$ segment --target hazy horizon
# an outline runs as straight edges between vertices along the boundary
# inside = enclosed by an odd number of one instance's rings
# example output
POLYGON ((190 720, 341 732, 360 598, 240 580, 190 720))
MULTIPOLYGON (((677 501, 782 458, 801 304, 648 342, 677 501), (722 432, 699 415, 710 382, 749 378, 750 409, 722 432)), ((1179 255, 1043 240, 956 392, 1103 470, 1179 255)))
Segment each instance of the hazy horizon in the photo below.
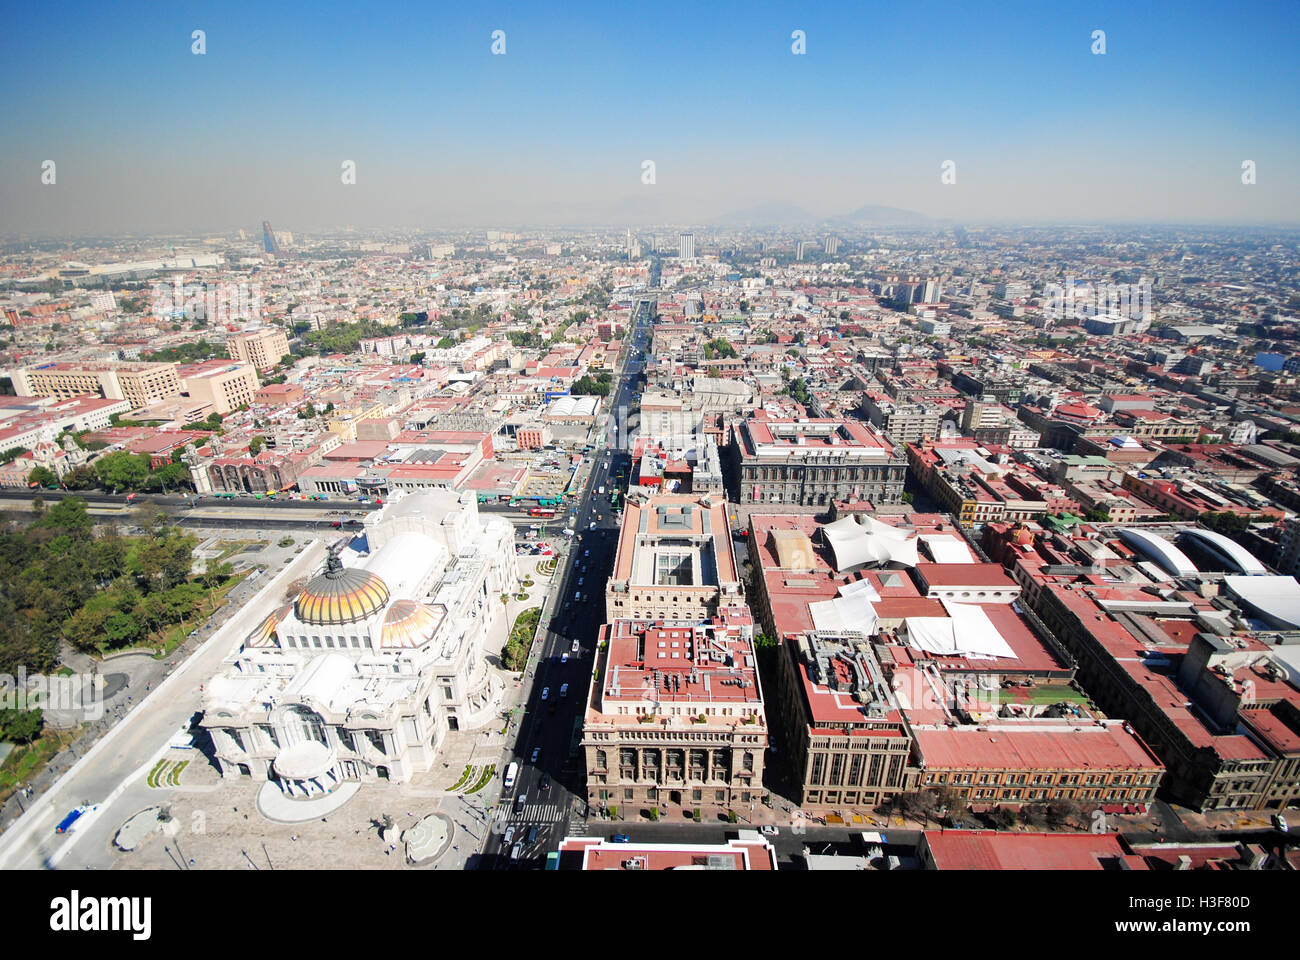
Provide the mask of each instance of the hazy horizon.
POLYGON ((836 5, 809 13, 774 7, 616 9, 580 4, 546 12, 505 4, 480 13, 410 4, 366 11, 327 2, 304 13, 237 5, 207 12, 75 4, 55 23, 36 8, 16 8, 0 45, 11 68, 0 83, 9 107, 9 146, 0 162, 2 233, 43 237, 224 231, 268 221, 291 231, 464 229, 490 227, 708 225, 755 207, 797 207, 820 219, 879 204, 959 224, 1124 224, 1288 227, 1300 224, 1300 110, 1293 95, 1300 9, 1196 3, 1174 12, 1101 3, 1068 10, 1012 3, 977 11, 934 4, 872 10, 836 5), (506 54, 492 55, 492 31, 505 30, 506 54), (191 53, 194 29, 205 30, 206 54, 191 53), (790 52, 795 29, 806 34, 806 54, 790 52), (1106 30, 1106 54, 1090 52, 1097 29, 1106 30), (356 163, 356 183, 341 183, 343 161, 356 163), (940 183, 941 164, 955 163, 956 183, 940 183), (56 183, 40 182, 46 160, 56 162, 56 183), (1245 160, 1256 165, 1256 183, 1241 183, 1245 160), (655 184, 641 183, 645 160, 655 163, 655 184))

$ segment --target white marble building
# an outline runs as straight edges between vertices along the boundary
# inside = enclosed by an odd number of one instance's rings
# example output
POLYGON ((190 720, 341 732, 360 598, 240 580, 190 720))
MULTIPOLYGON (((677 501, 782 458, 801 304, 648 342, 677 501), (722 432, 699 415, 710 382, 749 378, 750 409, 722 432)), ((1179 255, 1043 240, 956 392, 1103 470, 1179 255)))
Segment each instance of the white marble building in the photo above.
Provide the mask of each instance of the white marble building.
POLYGON ((491 719, 504 684, 486 661, 485 640, 505 611, 500 596, 519 589, 513 529, 505 518, 479 516, 475 495, 459 496, 451 491, 428 491, 399 498, 365 520, 366 556, 347 551, 306 584, 294 601, 275 606, 205 687, 203 726, 210 731, 223 775, 276 781, 286 795, 297 798, 324 795, 346 781, 405 780, 432 767, 446 731, 479 727, 491 719))

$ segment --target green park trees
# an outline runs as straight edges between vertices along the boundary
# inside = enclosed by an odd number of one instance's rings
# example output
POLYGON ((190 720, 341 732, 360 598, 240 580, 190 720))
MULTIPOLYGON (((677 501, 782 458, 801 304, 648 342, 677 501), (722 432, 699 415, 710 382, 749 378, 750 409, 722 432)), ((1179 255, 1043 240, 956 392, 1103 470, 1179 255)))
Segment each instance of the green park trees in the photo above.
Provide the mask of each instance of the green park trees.
POLYGON ((24 527, 11 523, 0 527, 0 623, 0 672, 15 674, 20 666, 31 673, 52 671, 58 662, 61 641, 88 652, 100 652, 141 643, 161 643, 161 636, 176 624, 183 624, 210 609, 212 592, 228 580, 232 571, 228 564, 216 564, 196 579, 191 573, 195 537, 161 522, 145 524, 146 535, 125 538, 112 529, 96 532, 83 500, 70 496, 39 512, 24 527))

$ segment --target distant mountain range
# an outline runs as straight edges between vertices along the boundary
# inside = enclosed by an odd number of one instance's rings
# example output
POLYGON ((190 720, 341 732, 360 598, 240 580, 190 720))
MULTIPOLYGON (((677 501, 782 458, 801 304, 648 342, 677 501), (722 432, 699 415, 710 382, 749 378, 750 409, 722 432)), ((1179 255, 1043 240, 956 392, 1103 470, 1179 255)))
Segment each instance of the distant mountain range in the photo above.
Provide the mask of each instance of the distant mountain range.
POLYGON ((874 204, 865 205, 845 214, 834 216, 818 216, 801 207, 785 204, 765 204, 723 215, 714 221, 717 225, 738 227, 821 226, 840 229, 886 227, 938 227, 947 223, 914 211, 874 204))

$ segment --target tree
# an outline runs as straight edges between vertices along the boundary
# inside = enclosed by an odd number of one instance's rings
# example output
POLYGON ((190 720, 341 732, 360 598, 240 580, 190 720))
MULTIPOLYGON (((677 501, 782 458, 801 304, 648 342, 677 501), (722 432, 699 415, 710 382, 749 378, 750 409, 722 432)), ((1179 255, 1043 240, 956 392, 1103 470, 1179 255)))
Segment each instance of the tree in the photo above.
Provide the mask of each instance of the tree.
POLYGON ((29 473, 27 479, 29 485, 33 483, 43 487, 50 487, 58 485, 58 477, 54 472, 43 466, 36 466, 29 473))
POLYGON ((1249 528, 1250 523, 1249 519, 1230 511, 1222 512, 1207 512, 1200 515, 1198 520, 1211 530, 1226 536, 1230 536, 1244 532, 1249 528))
POLYGON ((266 447, 266 440, 264 436, 260 435, 256 435, 250 440, 249 447, 249 452, 250 456, 255 456, 266 447))
POLYGON ((192 486, 192 478, 188 468, 185 464, 169 463, 152 472, 146 485, 148 489, 173 489, 183 486, 192 486))
POLYGON ((150 472, 148 455, 137 455, 122 450, 99 458, 95 463, 96 470, 105 489, 116 491, 124 489, 133 490, 142 486, 148 478, 150 472))
POLYGON ((0 710, 0 741, 8 741, 14 743, 30 743, 40 735, 44 723, 42 709, 22 710, 10 708, 0 710))
POLYGON ((70 490, 84 490, 99 487, 100 479, 94 467, 86 464, 81 464, 63 476, 63 485, 70 490))
POLYGON ((413 365, 418 364, 422 364, 426 356, 425 351, 422 351, 411 354, 408 362, 413 365))
POLYGON ((1014 809, 1003 807, 999 807, 988 816, 995 829, 1003 830, 1007 830, 1015 826, 1019 819, 1018 815, 1014 809))
POLYGON ((61 500, 48 510, 34 523, 33 527, 78 534, 88 538, 94 526, 94 522, 87 512, 87 505, 85 500, 75 497, 68 497, 61 500))

